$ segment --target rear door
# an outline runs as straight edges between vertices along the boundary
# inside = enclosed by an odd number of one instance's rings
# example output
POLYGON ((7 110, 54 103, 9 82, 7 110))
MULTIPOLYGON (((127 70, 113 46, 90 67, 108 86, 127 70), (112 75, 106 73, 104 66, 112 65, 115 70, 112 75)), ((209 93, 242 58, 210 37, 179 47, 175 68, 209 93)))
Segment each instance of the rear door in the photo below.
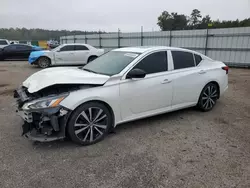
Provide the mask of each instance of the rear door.
POLYGON ((90 50, 84 45, 75 45, 75 53, 76 63, 79 64, 87 64, 88 59, 90 54, 90 50))
MULTIPOLYGON (((193 53, 185 51, 172 51, 173 66, 174 66, 172 71, 173 75, 173 98, 172 105, 173 107, 184 106, 192 105, 196 103, 197 103, 200 94, 203 87, 206 82, 206 76, 205 78, 206 71, 201 68, 202 67, 196 66, 196 64, 195 57, 193 53)), ((201 56, 197 57, 197 66, 200 60, 202 60, 201 56)))
POLYGON ((74 45, 66 45, 61 47, 59 51, 53 53, 55 53, 55 64, 66 64, 64 65, 76 64, 77 60, 76 60, 74 48, 75 48, 74 45))

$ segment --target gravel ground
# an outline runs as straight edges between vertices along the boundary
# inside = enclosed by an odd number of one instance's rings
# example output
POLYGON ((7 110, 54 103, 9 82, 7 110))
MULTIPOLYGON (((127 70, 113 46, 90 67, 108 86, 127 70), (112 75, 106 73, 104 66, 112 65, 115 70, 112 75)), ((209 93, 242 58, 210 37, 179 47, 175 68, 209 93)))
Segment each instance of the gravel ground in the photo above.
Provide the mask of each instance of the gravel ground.
POLYGON ((12 92, 27 76, 41 69, 29 66, 26 62, 12 62, 0 62, 0 188, 6 188, 23 187, 27 188, 40 187, 66 188, 75 187, 95 187, 108 188, 129 187, 133 188, 138 187, 148 188, 157 187, 185 187, 196 188, 205 187, 209 188, 220 187, 230 188, 235 187, 250 188, 250 96, 250 69, 230 69, 229 78, 229 90, 218 102, 216 107, 211 112, 203 113, 192 108, 129 123, 118 126, 115 133, 110 135, 100 143, 86 147, 80 147, 68 141, 60 141, 49 143, 33 143, 20 136, 22 120, 15 114, 14 109, 11 105, 14 101, 12 97, 12 92))

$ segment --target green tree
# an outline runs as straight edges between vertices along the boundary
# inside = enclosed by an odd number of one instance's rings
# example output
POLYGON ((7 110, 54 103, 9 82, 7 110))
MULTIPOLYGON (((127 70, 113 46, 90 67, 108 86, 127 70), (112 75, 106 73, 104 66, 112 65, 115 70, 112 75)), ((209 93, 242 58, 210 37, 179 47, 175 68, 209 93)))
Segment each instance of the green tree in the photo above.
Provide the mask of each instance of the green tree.
POLYGON ((173 21, 174 21, 171 14, 170 14, 166 11, 164 11, 158 18, 158 23, 157 23, 161 29, 162 31, 171 30, 172 30, 173 26, 173 21))
POLYGON ((158 24, 162 31, 171 30, 193 29, 204 29, 208 28, 208 24, 212 23, 212 28, 222 28, 243 27, 249 27, 250 25, 250 18, 247 18, 243 20, 237 20, 239 19, 233 20, 226 20, 222 21, 218 20, 211 20, 211 18, 208 14, 204 17, 202 17, 201 13, 198 9, 194 9, 191 14, 191 15, 188 20, 186 15, 180 14, 174 12, 170 14, 166 11, 162 12, 160 16, 158 18, 158 24))
POLYGON ((200 29, 204 29, 208 28, 208 24, 211 23, 212 23, 211 17, 209 15, 205 15, 207 16, 203 17, 200 23, 197 28, 200 29))
POLYGON ((158 18, 158 24, 162 31, 173 30, 179 30, 186 29, 188 21, 186 16, 182 14, 174 13, 174 12, 170 14, 166 11, 164 11, 158 18))
POLYGON ((200 23, 201 23, 201 19, 202 17, 201 13, 198 9, 194 9, 191 14, 190 20, 189 21, 190 25, 194 28, 197 28, 200 23))
POLYGON ((175 13, 171 13, 173 19, 173 23, 172 28, 174 30, 182 30, 187 28, 188 21, 186 16, 182 14, 175 13))

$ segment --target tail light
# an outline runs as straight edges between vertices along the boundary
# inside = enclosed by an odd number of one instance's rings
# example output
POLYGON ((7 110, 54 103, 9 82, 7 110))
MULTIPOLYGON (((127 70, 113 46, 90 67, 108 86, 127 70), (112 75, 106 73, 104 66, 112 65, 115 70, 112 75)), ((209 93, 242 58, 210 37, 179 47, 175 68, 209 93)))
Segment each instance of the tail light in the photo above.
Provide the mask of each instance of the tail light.
POLYGON ((228 66, 225 66, 221 68, 226 71, 226 74, 228 74, 229 68, 228 66))

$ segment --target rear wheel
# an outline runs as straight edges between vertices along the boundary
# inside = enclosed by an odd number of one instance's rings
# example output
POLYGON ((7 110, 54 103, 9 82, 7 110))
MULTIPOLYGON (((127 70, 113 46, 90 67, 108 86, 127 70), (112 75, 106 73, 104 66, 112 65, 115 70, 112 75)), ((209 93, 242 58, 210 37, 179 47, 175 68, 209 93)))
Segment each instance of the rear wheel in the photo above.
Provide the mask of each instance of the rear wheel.
POLYGON ((94 144, 102 140, 109 132, 112 126, 112 122, 113 122, 112 116, 109 110, 104 104, 96 102, 90 102, 85 104, 84 104, 77 108, 73 113, 69 121, 68 126, 68 133, 71 139, 75 142, 82 145, 89 145, 94 144))
POLYGON ((49 67, 51 62, 49 58, 45 57, 42 57, 38 59, 38 63, 37 63, 39 67, 44 68, 45 68, 49 67))
POLYGON ((210 83, 206 85, 202 91, 199 100, 198 105, 197 105, 200 110, 204 111, 208 111, 212 110, 212 109, 216 104, 217 100, 219 96, 219 89, 217 85, 213 83, 210 83))

